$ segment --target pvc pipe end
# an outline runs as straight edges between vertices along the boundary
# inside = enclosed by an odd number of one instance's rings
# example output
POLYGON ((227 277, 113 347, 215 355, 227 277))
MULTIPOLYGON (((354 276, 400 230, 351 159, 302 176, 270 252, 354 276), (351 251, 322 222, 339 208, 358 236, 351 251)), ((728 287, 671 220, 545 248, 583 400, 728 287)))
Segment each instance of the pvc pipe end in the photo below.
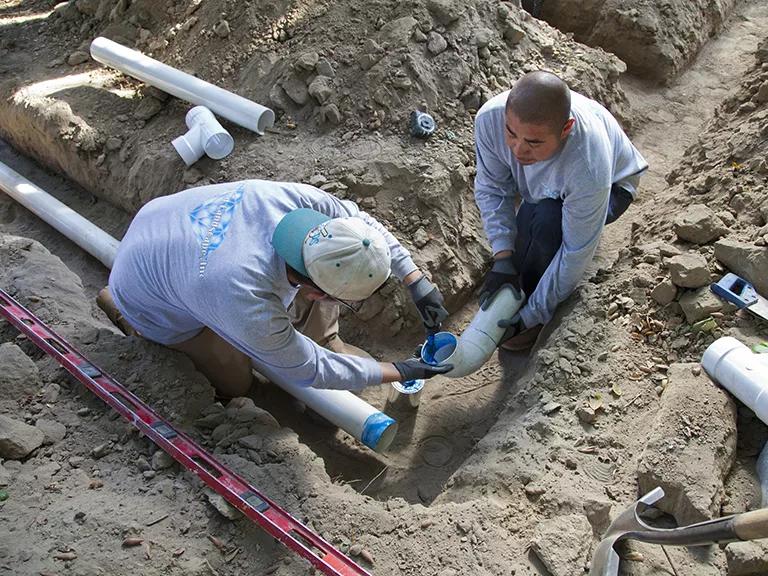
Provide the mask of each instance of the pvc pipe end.
POLYGON ((265 109, 258 119, 255 132, 256 131, 259 135, 263 135, 267 128, 271 128, 274 124, 275 120, 275 116, 274 112, 270 109, 265 109))
POLYGON ((171 143, 187 166, 191 166, 202 157, 204 151, 201 146, 196 147, 191 145, 185 134, 176 138, 171 143))
POLYGON ((234 147, 234 141, 232 137, 229 133, 224 132, 222 133, 217 133, 210 136, 203 145, 206 155, 215 160, 219 160, 229 155, 232 151, 234 147))
POLYGON ((361 440, 365 445, 374 450, 380 452, 384 452, 389 447, 394 439, 398 426, 396 421, 382 412, 375 412, 368 417, 363 425, 361 440))

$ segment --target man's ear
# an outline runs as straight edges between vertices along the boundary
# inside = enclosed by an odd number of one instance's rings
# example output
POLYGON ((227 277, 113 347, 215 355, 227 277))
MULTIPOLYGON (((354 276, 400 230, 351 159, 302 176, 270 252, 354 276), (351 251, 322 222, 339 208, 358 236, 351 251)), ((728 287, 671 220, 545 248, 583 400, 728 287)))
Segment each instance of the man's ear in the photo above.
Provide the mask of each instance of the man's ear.
POLYGON ((570 118, 563 127, 560 137, 561 140, 565 140, 568 136, 574 127, 576 122, 575 118, 570 118))

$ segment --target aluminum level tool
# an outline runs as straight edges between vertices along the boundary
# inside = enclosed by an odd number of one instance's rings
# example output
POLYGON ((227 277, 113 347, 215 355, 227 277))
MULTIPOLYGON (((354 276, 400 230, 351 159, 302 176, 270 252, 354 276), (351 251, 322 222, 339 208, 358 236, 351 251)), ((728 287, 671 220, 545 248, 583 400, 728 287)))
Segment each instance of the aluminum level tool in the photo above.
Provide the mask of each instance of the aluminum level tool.
POLYGON ((716 295, 725 300, 734 304, 740 309, 745 309, 751 313, 767 321, 768 321, 768 300, 757 293, 753 285, 746 280, 737 275, 732 273, 728 273, 715 283, 711 284, 711 289, 716 295))
POLYGON ((294 518, 242 478, 224 466, 181 431, 175 429, 121 384, 95 365, 4 291, 0 289, 0 314, 42 350, 52 357, 73 376, 187 469, 193 472, 237 509, 260 526, 268 533, 307 560, 317 569, 328 576, 371 576, 368 572, 294 518))
POLYGON ((768 512, 766 508, 672 529, 665 529, 649 526, 640 518, 639 513, 664 497, 664 491, 660 488, 656 488, 641 498, 613 521, 595 550, 591 563, 590 576, 618 576, 620 558, 613 546, 621 540, 631 539, 653 544, 681 546, 695 546, 736 541, 744 541, 768 537, 768 512))

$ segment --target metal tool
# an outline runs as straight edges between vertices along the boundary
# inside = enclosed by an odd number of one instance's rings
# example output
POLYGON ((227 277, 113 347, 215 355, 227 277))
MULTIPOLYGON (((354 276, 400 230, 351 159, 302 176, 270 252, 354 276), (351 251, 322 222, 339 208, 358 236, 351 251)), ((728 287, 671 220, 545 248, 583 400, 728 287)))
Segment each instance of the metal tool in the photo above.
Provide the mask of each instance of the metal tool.
POLYGON ((595 550, 591 563, 590 576, 618 576, 619 572, 620 557, 614 548, 615 544, 623 540, 631 539, 653 544, 680 546, 698 546, 722 542, 751 540, 768 537, 768 508, 720 518, 673 529, 665 529, 649 526, 640 518, 639 513, 664 497, 664 491, 658 487, 642 497, 613 521, 595 550))
POLYGON ((728 273, 715 283, 711 284, 711 289, 716 295, 725 300, 734 304, 740 309, 745 309, 751 313, 763 319, 768 321, 768 301, 757 292, 752 284, 743 278, 733 273, 728 273))
POLYGON ((172 426, 121 384, 95 365, 4 291, 0 288, 0 316, 4 317, 32 342, 63 366, 68 372, 182 465, 196 475, 237 509, 275 538, 308 561, 321 572, 329 576, 372 576, 368 572, 294 518, 241 477, 223 465, 186 435, 172 426))

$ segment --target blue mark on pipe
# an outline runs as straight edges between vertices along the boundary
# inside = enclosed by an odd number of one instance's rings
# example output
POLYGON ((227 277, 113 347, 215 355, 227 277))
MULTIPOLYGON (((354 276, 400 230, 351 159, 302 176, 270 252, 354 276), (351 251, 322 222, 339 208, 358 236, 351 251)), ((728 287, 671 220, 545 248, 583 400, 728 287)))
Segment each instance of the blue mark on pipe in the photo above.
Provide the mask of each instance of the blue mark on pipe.
POLYGON ((375 450, 382 435, 388 427, 395 423, 395 420, 382 412, 377 412, 370 415, 366 420, 363 426, 361 441, 370 448, 375 450))

